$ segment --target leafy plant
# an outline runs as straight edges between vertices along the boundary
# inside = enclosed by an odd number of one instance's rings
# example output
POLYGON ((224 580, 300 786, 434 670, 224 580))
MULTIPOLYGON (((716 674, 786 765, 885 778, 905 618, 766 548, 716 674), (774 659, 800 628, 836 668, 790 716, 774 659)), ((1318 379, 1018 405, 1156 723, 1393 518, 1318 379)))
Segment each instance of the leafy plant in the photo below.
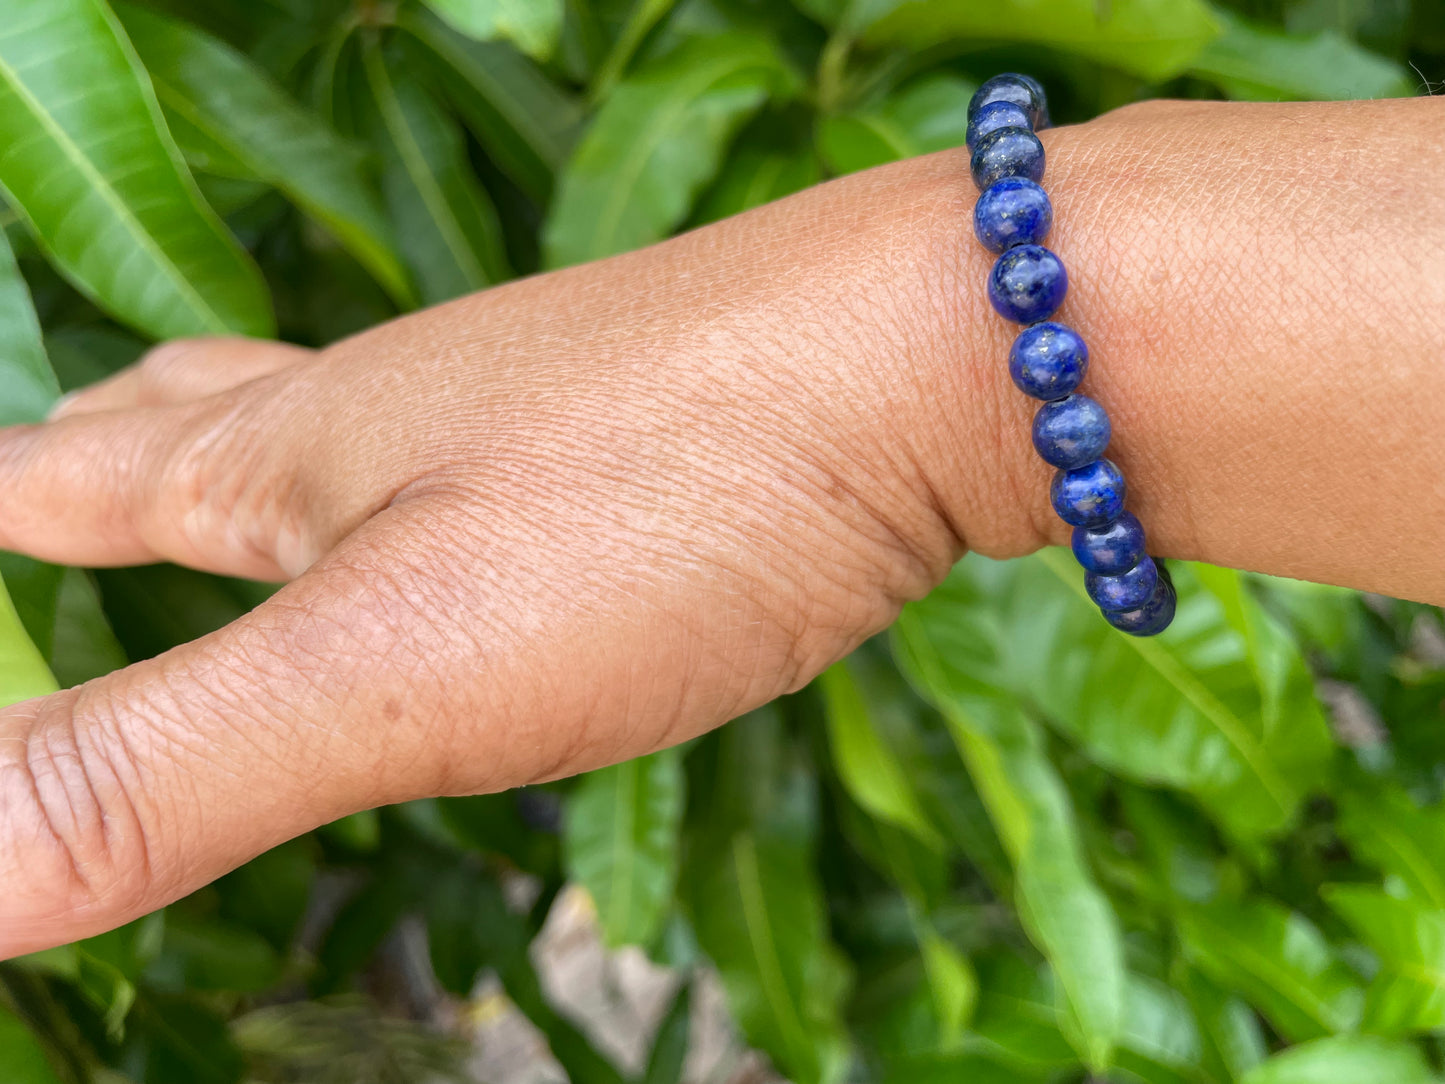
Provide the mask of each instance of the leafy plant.
MULTIPOLYGON (((552 1000, 529 950, 566 882, 588 889, 608 945, 635 944, 680 971, 714 970, 744 1038, 798 1084, 849 1079, 1176 1084, 1420 1084, 1441 1079, 1445 1017, 1445 630, 1433 609, 1198 566, 1181 568, 1178 626, 1160 641, 1133 641, 1105 629, 1054 552, 1005 565, 970 556, 935 594, 807 690, 679 749, 523 793, 428 801, 357 815, 273 851, 160 914, 88 941, 0 965, 0 1079, 10 1084, 444 1078, 461 1074, 459 1044, 400 1018, 425 1014, 405 976, 424 970, 454 1000, 492 974, 577 1084, 633 1080, 552 1000)), ((1013 67, 1046 76, 1058 121, 1071 122, 1140 96, 1342 97, 1408 93, 1445 71, 1445 16, 1434 0, 1111 0, 274 0, 0 0, 0 185, 7 210, 0 254, 0 424, 39 420, 58 394, 123 366, 159 336, 242 331, 318 345, 406 310, 525 273, 637 247, 848 171, 962 143, 966 101, 982 76, 1013 67)), ((0 556, 0 701, 11 702, 94 676, 219 627, 256 603, 268 589, 169 567, 89 572, 0 556)), ((693 986, 683 985, 637 1080, 681 1079, 693 986)))

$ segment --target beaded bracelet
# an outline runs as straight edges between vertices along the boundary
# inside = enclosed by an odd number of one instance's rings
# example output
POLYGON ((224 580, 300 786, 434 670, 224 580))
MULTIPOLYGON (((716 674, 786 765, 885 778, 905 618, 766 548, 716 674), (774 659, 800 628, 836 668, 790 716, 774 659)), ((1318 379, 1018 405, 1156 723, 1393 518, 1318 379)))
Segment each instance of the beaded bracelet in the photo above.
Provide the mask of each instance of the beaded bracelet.
POLYGON ((1024 326, 1010 350, 1009 367, 1012 380, 1025 394, 1042 401, 1033 419, 1032 442, 1040 457, 1058 469, 1049 491, 1054 511, 1073 528, 1072 551, 1086 572, 1085 589, 1113 627, 1138 636, 1156 635, 1169 625, 1175 613, 1176 593, 1165 566, 1147 555, 1144 529, 1137 518, 1125 510, 1126 482, 1118 467, 1103 455, 1112 434, 1108 415, 1098 402, 1075 391, 1087 371, 1090 353, 1081 337, 1071 328, 1049 320, 1065 299, 1068 278, 1060 258, 1040 244, 1052 226, 1052 206, 1040 183, 1045 167, 1044 148, 1034 132, 1050 124, 1042 85, 1027 75, 1005 74, 986 80, 969 102, 966 140, 971 154, 971 173, 981 193, 974 210, 974 231, 985 247, 999 255, 988 280, 988 297, 999 314, 1024 326))

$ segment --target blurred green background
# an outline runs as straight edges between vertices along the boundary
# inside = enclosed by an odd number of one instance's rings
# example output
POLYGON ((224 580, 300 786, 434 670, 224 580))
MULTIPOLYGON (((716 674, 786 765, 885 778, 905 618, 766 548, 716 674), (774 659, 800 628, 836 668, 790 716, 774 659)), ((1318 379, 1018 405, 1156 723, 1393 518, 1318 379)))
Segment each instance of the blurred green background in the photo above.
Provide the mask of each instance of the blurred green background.
MULTIPOLYGON (((283 846, 169 909, 102 937, 0 965, 0 1084, 194 1084, 558 1080, 595 1084, 773 1080, 993 1084, 1420 1084, 1445 1078, 1445 627, 1426 606, 1199 566, 1179 566, 1180 618, 1162 639, 1139 642, 1106 629, 1058 552, 1003 564, 969 557, 937 593, 805 691, 686 746, 577 779, 502 795, 420 802, 352 817, 283 846), (630 1023, 600 1022, 564 995, 588 974, 626 988, 643 957, 655 962, 652 1006, 630 1023), (486 1057, 490 1020, 517 1020, 532 1046, 511 1061, 486 1057), (711 1064, 701 1051, 722 1018, 745 1057, 711 1064), (564 910, 584 949, 558 953, 543 923, 564 910)), ((515 276, 633 248, 846 172, 962 143, 967 99, 981 78, 1011 68, 1041 77, 1061 124, 1148 96, 1308 99, 1421 94, 1445 79, 1445 3, 1437 0, 309 0, 0 0, 0 171, 8 246, 0 246, 0 425, 41 417, 57 393, 114 371, 159 337, 231 330, 320 345, 396 314, 515 276)), ((0 557, 14 607, 0 605, 0 701, 89 678, 222 626, 270 589, 166 567, 86 573, 0 557)))

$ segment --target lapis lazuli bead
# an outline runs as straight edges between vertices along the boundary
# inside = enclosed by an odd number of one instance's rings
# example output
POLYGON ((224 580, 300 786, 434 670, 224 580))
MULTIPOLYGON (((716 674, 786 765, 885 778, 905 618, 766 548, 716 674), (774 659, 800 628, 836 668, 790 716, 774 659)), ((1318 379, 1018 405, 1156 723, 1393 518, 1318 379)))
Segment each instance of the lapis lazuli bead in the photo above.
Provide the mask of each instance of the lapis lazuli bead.
POLYGON ((978 188, 982 191, 1004 177, 1023 176, 1037 182, 1042 180, 1045 168, 1045 155, 1043 145, 1032 131, 1023 127, 1001 128, 982 136, 974 147, 971 158, 971 174, 978 188))
POLYGON ((1013 73, 1015 77, 1032 90, 1038 109, 1033 126, 1035 131, 1041 131, 1051 127, 1051 118, 1049 112, 1046 93, 1041 83, 1033 77, 1026 74, 1013 73))
POLYGON ((1052 208, 1048 196, 1040 185, 1024 177, 1009 177, 1000 180, 984 191, 975 204, 974 227, 976 236, 985 247, 997 254, 1019 244, 1038 244, 1047 236, 1052 224, 1052 208))
POLYGON ((1067 325, 1045 321, 1025 328, 1017 336, 1008 356, 1010 376, 1017 387, 1031 397, 1047 401, 1060 398, 1073 392, 1086 374, 1089 361, 1089 351, 1083 339, 1067 325))
POLYGON ((1030 125, 1037 127, 1040 118, 1046 114, 1046 98, 1042 86, 1031 77, 1014 73, 1004 73, 987 79, 971 97, 967 111, 967 118, 971 121, 986 105, 1000 101, 1009 102, 1026 110, 1030 125))
POLYGON ((1031 324, 1051 316, 1063 302, 1067 289, 1067 275, 1062 263, 1056 255, 1040 245, 1026 244, 1011 248, 998 257, 988 281, 988 294, 993 307, 1004 317, 1019 323, 1031 324))
POLYGON ((1110 440, 1111 426, 1107 413, 1098 402, 1079 393, 1042 404, 1035 414, 1032 429, 1032 438, 1035 449, 1045 462, 1060 469, 1073 469, 1087 465, 1101 457, 1110 440))
POLYGON ((1078 563, 1089 573, 1114 576, 1127 572, 1139 564, 1146 554, 1146 538, 1143 526, 1132 513, 1124 511, 1115 522, 1102 529, 1075 528, 1072 534, 1071 547, 1078 563))
POLYGON ((1153 596, 1158 579, 1157 567, 1151 557, 1145 556, 1132 570, 1116 575, 1086 574, 1085 587, 1090 597, 1102 611, 1119 612, 1138 609, 1144 606, 1153 596))
POLYGON ((1054 477, 1050 491, 1051 502, 1056 513, 1068 524, 1076 527, 1101 528, 1115 521, 1123 511, 1126 494, 1125 480, 1118 467, 1105 457, 1085 466, 1070 470, 1060 470, 1054 477))
POLYGON ((1005 101, 994 101, 985 105, 969 118, 966 129, 966 144, 971 151, 983 136, 1002 128, 1019 127, 1033 129, 1033 116, 1029 111, 1013 102, 1005 101))
POLYGON ((1133 610, 1114 612, 1104 611, 1103 616, 1114 628, 1138 636, 1153 636, 1165 630, 1172 621, 1176 611, 1177 595, 1172 583, 1161 570, 1153 595, 1142 607, 1133 610))

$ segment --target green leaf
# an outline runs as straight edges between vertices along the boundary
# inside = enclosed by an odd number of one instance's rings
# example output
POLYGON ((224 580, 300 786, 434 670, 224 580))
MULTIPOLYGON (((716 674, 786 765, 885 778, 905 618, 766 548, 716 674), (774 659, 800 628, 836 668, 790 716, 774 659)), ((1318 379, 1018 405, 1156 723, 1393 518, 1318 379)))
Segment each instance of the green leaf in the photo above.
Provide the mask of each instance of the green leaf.
MULTIPOLYGON (((7 239, 0 235, 0 427, 42 421, 59 395, 59 386, 46 354, 40 328, 29 291, 7 239)), ((0 615, 0 657, 8 656, 7 637, 26 638, 43 654, 51 651, 61 573, 56 567, 16 555, 0 553, 0 594, 8 584, 11 594, 9 605, 13 605, 20 629, 7 629, 5 619, 0 615)), ((0 698, 24 699, 36 693, 17 695, 28 687, 25 679, 6 691, 4 678, 0 678, 0 698)), ((33 668, 34 660, 21 646, 17 658, 0 660, 0 673, 8 665, 33 668)), ((32 670, 37 690, 49 691, 49 676, 40 669, 32 670)))
POLYGON ((1224 903, 1187 910, 1181 916, 1179 928, 1185 951, 1203 973, 1225 988, 1239 992, 1264 1015, 1281 1035, 1291 1041, 1302 1041, 1353 1028, 1360 1016, 1363 995, 1353 973, 1346 967, 1316 928, 1303 916, 1268 900, 1256 900, 1240 904, 1224 903))
POLYGON ((1335 885, 1323 889, 1325 899, 1378 955, 1381 966, 1368 990, 1361 1025, 1364 1030, 1386 1034, 1436 1031, 1445 1028, 1445 912, 1413 901, 1397 899, 1376 888, 1362 885, 1335 885))
POLYGON ((1138 855, 1151 865, 1153 876, 1146 888, 1165 907, 1180 899, 1201 903, 1214 899, 1226 884, 1233 885, 1241 879, 1236 864, 1219 852, 1210 825, 1185 803, 1163 792, 1125 785, 1119 787, 1120 810, 1123 815, 1121 826, 1136 835, 1138 855))
POLYGON ((99 0, 16 0, 8 6, 0 39, 0 182, 9 203, 23 216, 55 264, 77 287, 118 318, 154 337, 212 333, 270 334, 274 328, 266 287, 254 265, 200 196, 165 125, 149 82, 112 12, 99 0))
POLYGON ((112 672, 126 665, 129 660, 106 619, 97 593, 88 573, 78 569, 65 569, 62 575, 57 599, 52 667, 58 681, 64 687, 71 687, 112 672))
POLYGON ((680 985, 671 1005, 658 1026, 641 1084, 680 1084, 689 1048, 693 982, 689 980, 680 985))
MULTIPOLYGON (((393 897, 391 902, 382 902, 389 914, 385 924, 370 923, 385 934, 407 903, 397 895, 419 894, 426 916, 431 962, 441 984, 462 998, 470 995, 482 967, 494 968, 512 1002, 545 1035, 547 1046, 570 1080, 599 1084, 623 1084, 623 1078, 572 1022, 555 1010, 548 1001, 528 953, 530 930, 524 916, 517 914, 505 898, 499 879, 473 862, 457 861, 454 855, 417 854, 421 862, 390 870, 371 887, 393 897)), ((357 947, 369 954, 381 938, 368 934, 357 947)), ((371 907, 356 907, 357 919, 369 923, 371 907)))
POLYGON ((1354 657, 1366 635, 1368 612, 1359 593, 1346 588, 1278 577, 1256 575, 1251 578, 1259 587, 1267 605, 1281 616, 1305 649, 1325 655, 1334 663, 1342 663, 1354 657))
POLYGON ((1395 880, 1414 899, 1433 908, 1445 910, 1445 805, 1419 806, 1404 791, 1382 784, 1376 784, 1368 788, 1354 784, 1337 795, 1339 815, 1337 829, 1340 837, 1357 857, 1373 865, 1395 880))
POLYGON ((0 427, 43 421, 59 394, 60 388, 47 357, 39 324, 27 285, 18 267, 8 241, 0 234, 0 427))
POLYGON ((1415 1046, 1373 1037, 1341 1035, 1310 1042, 1281 1052, 1243 1077, 1239 1084, 1387 1084, 1437 1084, 1438 1079, 1415 1046))
POLYGON ((987 1047, 997 1051, 1014 1066, 1051 1079, 1056 1078, 1060 1070, 1078 1066, 1078 1056, 1061 1031, 1056 979, 1048 969, 1015 953, 995 952, 979 959, 980 998, 970 1029, 987 1047))
MULTIPOLYGON (((1059 1079, 1057 1071, 1071 1064, 1064 1034, 1074 1026, 1059 1006, 1055 977, 1045 969, 1035 969, 1014 956, 994 957, 981 967, 984 989, 973 1034, 1008 1057, 1014 1065, 1031 1075, 1055 1070, 1049 1078, 1059 1079)), ((1157 980, 1131 973, 1125 982, 1123 1023, 1110 1079, 1140 1080, 1178 1084, 1212 1079, 1202 1070, 1202 1038, 1189 1004, 1177 990, 1157 980)))
POLYGON ((544 234, 545 263, 556 268, 633 249, 661 239, 686 218, 696 197, 717 172, 727 146, 740 125, 773 95, 787 89, 792 79, 780 56, 766 40, 753 36, 726 34, 688 40, 671 53, 623 80, 604 104, 564 170, 544 234))
POLYGON ((914 80, 897 90, 872 109, 825 117, 818 124, 817 141, 819 152, 834 174, 844 174, 886 163, 965 144, 968 102, 978 85, 947 72, 933 72, 914 80))
MULTIPOLYGON (((958 753, 951 728, 941 714, 921 697, 900 672, 884 638, 857 651, 850 658, 850 665, 872 708, 872 718, 900 763, 930 822, 942 831, 952 849, 961 852, 996 895, 1009 900, 1015 892, 1012 866, 977 789, 958 753)), ((891 859, 912 860, 914 865, 936 857, 924 847, 897 830, 900 846, 889 849, 891 859)))
POLYGON ((0 552, 0 580, 5 583, 22 626, 33 644, 52 667, 55 657, 55 639, 59 593, 64 572, 60 567, 8 552, 0 552))
POLYGON ((1191 73, 1214 81, 1232 98, 1259 100, 1333 100, 1411 96, 1413 88, 1407 69, 1359 46, 1333 28, 1310 35, 1293 35, 1259 27, 1229 16, 1224 34, 1207 45, 1192 61, 1191 73))
POLYGON ((563 0, 423 0, 429 7, 460 32, 481 41, 508 39, 524 52, 539 59, 546 59, 555 49, 561 33, 564 7, 563 0))
POLYGON ((215 919, 198 919, 172 914, 168 917, 160 955, 146 968, 145 979, 150 986, 181 993, 190 990, 229 991, 236 993, 255 993, 274 985, 281 976, 281 961, 275 950, 260 933, 239 925, 215 919))
POLYGON ((444 96, 500 169, 537 203, 544 204, 551 196, 555 173, 561 168, 573 146, 582 114, 581 106, 524 57, 506 45, 474 41, 456 33, 421 8, 405 8, 398 14, 398 26, 414 38, 401 37, 403 51, 417 72, 433 76, 444 96))
POLYGON ((831 753, 839 778, 850 795, 863 809, 880 820, 906 830, 927 846, 941 850, 944 840, 929 821, 899 761, 875 729, 870 704, 848 661, 844 659, 820 676, 819 685, 824 697, 831 753))
MULTIPOLYGON (((1084 595, 1079 571, 1061 551, 1049 550, 1034 558, 1002 565, 967 558, 961 578, 970 574, 991 601, 998 620, 988 666, 1010 690, 1039 706, 1046 717, 1104 768, 1136 781, 1175 787, 1197 798, 1231 835, 1246 841, 1279 832, 1291 823, 1305 794, 1324 783, 1332 747, 1328 729, 1303 658, 1249 596, 1234 588, 1228 608, 1212 593, 1199 590, 1189 565, 1171 566, 1180 591, 1180 611, 1170 632, 1159 638, 1117 637, 1084 595)), ((1235 573, 1201 568, 1199 575, 1220 592, 1235 573)))
POLYGON ((165 912, 156 912, 140 920, 98 936, 29 957, 28 961, 53 974, 64 976, 97 1014, 106 1033, 111 1039, 119 1039, 125 1032, 125 1025, 137 998, 136 982, 144 968, 155 956, 164 935, 165 912))
POLYGON ((612 47, 595 74, 589 96, 593 102, 604 100, 628 66, 639 47, 658 23, 670 13, 678 0, 636 0, 612 47))
POLYGON ((1130 975, 1126 990, 1125 1027, 1117 1060, 1119 1068, 1150 1084, 1185 1084, 1206 1079, 1201 1072, 1202 1043, 1198 1027, 1188 1002, 1180 992, 1161 982, 1140 975, 1130 975))
POLYGON ((700 223, 716 221, 773 201, 813 185, 822 179, 821 169, 816 155, 808 148, 792 151, 745 145, 735 149, 696 209, 695 220, 700 223))
POLYGON ((354 853, 362 854, 375 851, 379 843, 380 835, 379 815, 374 808, 351 814, 322 826, 317 829, 328 841, 354 853))
POLYGON ((1267 1057, 1268 1049, 1260 1018, 1241 998, 1225 992, 1193 969, 1182 969, 1183 974, 1176 973, 1176 986, 1184 990, 1190 1000, 1205 1046, 1204 1063, 1212 1068, 1218 1078, 1227 1081, 1235 1080, 1252 1069, 1267 1057))
POLYGON ((240 1052, 233 1043, 226 1020, 202 1000, 154 994, 141 999, 137 1004, 137 1030, 143 1030, 148 1041, 141 1047, 145 1063, 134 1070, 146 1084, 240 1084, 245 1066, 240 1052))
POLYGON ((52 367, 63 391, 76 390, 103 379, 139 359, 147 348, 144 340, 113 325, 72 325, 46 329, 45 344, 52 367))
POLYGON ((21 1020, 0 1004, 0 1079, 7 1084, 61 1084, 61 1080, 50 1064, 41 1045, 21 1020))
POLYGON ((473 173, 460 129, 404 67, 385 60, 379 47, 367 47, 362 55, 371 102, 370 133, 384 161, 383 186, 404 254, 413 270, 424 303, 433 304, 491 285, 509 275, 496 209, 473 173))
POLYGON ((587 774, 568 800, 564 836, 564 862, 569 878, 586 887, 595 902, 604 935, 608 945, 649 944, 657 933, 671 900, 677 871, 679 838, 685 787, 680 750, 674 747, 587 774))
POLYGON ((1067 790, 1044 752, 1040 730, 1016 705, 957 666, 972 651, 977 632, 969 624, 975 618, 954 591, 942 590, 906 608, 894 629, 897 654, 906 673, 943 713, 1015 868, 1017 905, 1025 928, 1052 965, 1073 1011, 1085 1061, 1097 1071, 1108 1065, 1121 1031, 1125 982, 1123 950, 1117 919, 1087 867, 1067 790))
POLYGON ((684 870, 678 893, 699 947, 714 963, 728 995, 730 1011, 750 1044, 766 1052, 782 1074, 801 1084, 838 1080, 846 1064, 847 1044, 840 1012, 851 980, 850 970, 829 935, 827 908, 816 870, 816 835, 819 812, 814 775, 804 747, 789 731, 779 705, 770 705, 733 722, 699 742, 688 757, 690 798, 684 870))
POLYGON ((31 641, 3 584, 0 580, 0 706, 5 706, 55 691, 58 687, 40 652, 31 641))
POLYGON ((379 202, 362 179, 360 157, 316 116, 298 105, 243 53, 189 26, 128 4, 116 6, 134 46, 148 69, 158 97, 168 116, 183 123, 171 126, 188 157, 192 149, 185 133, 194 133, 244 169, 243 177, 260 179, 277 188, 336 237, 401 305, 411 304, 411 289, 379 202))
POLYGON ((172 565, 153 565, 140 567, 96 570, 93 574, 100 591, 107 618, 127 655, 134 660, 146 659, 221 628, 245 614, 267 597, 272 588, 254 583, 215 576, 172 565))
POLYGON ((307 836, 267 851, 216 882, 222 916, 262 935, 278 951, 285 952, 307 914, 317 876, 315 842, 307 836))
POLYGON ((985 4, 972 0, 864 0, 860 7, 864 42, 922 50, 950 40, 981 40, 1040 45, 1096 60, 1155 81, 1177 74, 1223 29, 1212 7, 1201 0, 1113 0, 1105 6, 1093 0, 994 0, 985 4))
POLYGON ((923 919, 914 918, 925 972, 940 1026, 939 1042, 946 1047, 956 1044, 976 1007, 979 991, 978 979, 969 960, 923 919))
POLYGON ((824 902, 807 853, 790 840, 743 831, 732 835, 723 851, 700 856, 683 885, 697 939, 718 970, 728 994, 730 1009, 751 1043, 768 1053, 783 1073, 800 1084, 840 1080, 845 1063, 845 1041, 838 1016, 848 977, 847 967, 827 938, 824 902))

